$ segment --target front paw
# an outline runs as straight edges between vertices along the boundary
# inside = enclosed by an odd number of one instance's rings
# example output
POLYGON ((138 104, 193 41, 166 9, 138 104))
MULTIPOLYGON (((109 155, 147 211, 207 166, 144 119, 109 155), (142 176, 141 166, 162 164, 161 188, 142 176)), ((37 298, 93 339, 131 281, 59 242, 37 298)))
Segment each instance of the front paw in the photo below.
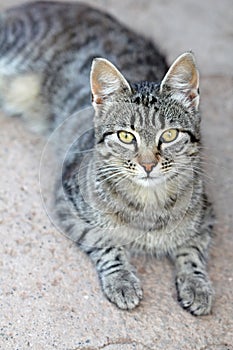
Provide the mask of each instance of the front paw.
POLYGON ((102 287, 105 294, 110 301, 115 304, 121 309, 127 309, 131 310, 137 306, 142 298, 143 294, 140 283, 139 279, 131 272, 126 270, 120 270, 122 271, 117 271, 111 274, 107 275, 101 277, 102 287))
POLYGON ((195 273, 190 274, 181 274, 177 276, 176 281, 177 292, 178 296, 178 300, 182 307, 188 311, 192 314, 198 316, 202 315, 206 315, 210 313, 212 304, 213 296, 213 292, 212 287, 207 275, 203 273, 195 273))

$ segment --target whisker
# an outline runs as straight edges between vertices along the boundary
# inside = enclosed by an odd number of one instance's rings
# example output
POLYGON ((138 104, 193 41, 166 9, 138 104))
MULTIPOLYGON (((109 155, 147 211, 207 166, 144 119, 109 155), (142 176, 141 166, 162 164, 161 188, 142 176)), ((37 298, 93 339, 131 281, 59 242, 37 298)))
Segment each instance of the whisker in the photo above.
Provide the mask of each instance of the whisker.
POLYGON ((186 164, 184 163, 178 162, 180 163, 175 163, 175 166, 177 170, 182 171, 182 175, 183 175, 189 170, 192 170, 194 174, 198 174, 209 180, 213 181, 213 177, 209 176, 203 168, 191 163, 191 164, 186 164), (191 167, 188 170, 187 168, 188 165, 191 167))
POLYGON ((117 171, 119 172, 114 173, 110 176, 107 177, 101 181, 98 181, 98 184, 102 184, 102 183, 111 179, 115 177, 120 175, 124 175, 125 174, 121 171, 117 171))

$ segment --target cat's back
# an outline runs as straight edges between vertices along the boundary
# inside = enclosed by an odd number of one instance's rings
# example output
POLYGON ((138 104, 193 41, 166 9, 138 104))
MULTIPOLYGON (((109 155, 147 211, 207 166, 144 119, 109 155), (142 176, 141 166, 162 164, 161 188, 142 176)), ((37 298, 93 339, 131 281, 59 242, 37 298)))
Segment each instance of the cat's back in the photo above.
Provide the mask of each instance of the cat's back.
POLYGON ((117 64, 119 68, 125 72, 127 78, 132 81, 145 80, 152 80, 159 81, 164 74, 167 67, 164 58, 159 52, 157 48, 149 40, 130 30, 111 16, 100 10, 95 9, 83 3, 79 3, 39 1, 24 4, 7 10, 1 14, 1 18, 0 25, 1 29, 0 40, 0 47, 1 61, 11 62, 12 67, 17 64, 17 69, 28 66, 34 69, 38 69, 44 67, 44 63, 51 62, 55 65, 62 57, 63 65, 68 63, 75 59, 78 64, 78 69, 88 73, 92 59, 99 56, 105 57, 117 64))
POLYGON ((83 108, 90 106, 91 102, 90 79, 90 70, 93 59, 97 57, 103 57, 108 59, 120 69, 130 83, 144 80, 159 82, 165 74, 167 67, 164 57, 150 40, 133 31, 105 12, 78 2, 56 2, 42 1, 28 3, 9 9, 0 14, 0 95, 4 103, 4 110, 9 114, 20 114, 32 124, 32 130, 43 130, 52 129, 58 125, 68 116, 83 108))

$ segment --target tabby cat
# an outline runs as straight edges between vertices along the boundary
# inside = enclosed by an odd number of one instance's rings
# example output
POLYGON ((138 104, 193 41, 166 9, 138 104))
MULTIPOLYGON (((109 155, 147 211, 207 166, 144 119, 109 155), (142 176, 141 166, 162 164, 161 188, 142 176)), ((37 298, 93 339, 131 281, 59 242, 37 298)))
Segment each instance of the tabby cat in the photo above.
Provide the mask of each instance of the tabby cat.
POLYGON ((175 265, 178 300, 183 308, 195 315, 204 315, 210 313, 213 296, 213 290, 206 271, 207 253, 211 238, 213 218, 212 210, 205 193, 201 168, 199 96, 199 77, 193 54, 189 52, 182 54, 168 69, 164 58, 150 41, 131 31, 107 14, 80 3, 33 2, 2 12, 0 19, 0 83, 2 108, 10 114, 21 114, 35 130, 51 131, 74 112, 90 105, 92 93, 92 115, 83 113, 84 117, 75 119, 77 137, 65 158, 62 171, 62 181, 57 180, 56 193, 56 214, 63 229, 91 259, 97 270, 103 291, 108 299, 122 309, 132 309, 139 304, 143 294, 140 282, 128 257, 128 251, 147 252, 156 256, 168 256, 175 265), (80 132, 85 124, 86 132, 80 132))

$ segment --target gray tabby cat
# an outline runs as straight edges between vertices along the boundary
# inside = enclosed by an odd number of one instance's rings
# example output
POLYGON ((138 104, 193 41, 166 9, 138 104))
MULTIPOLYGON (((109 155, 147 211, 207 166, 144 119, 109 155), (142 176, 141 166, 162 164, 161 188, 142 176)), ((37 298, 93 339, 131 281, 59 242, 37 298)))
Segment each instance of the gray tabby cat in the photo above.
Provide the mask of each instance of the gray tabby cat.
POLYGON ((201 166, 199 96, 199 76, 192 53, 183 53, 168 70, 164 58, 152 43, 124 27, 107 14, 78 3, 35 2, 11 9, 1 14, 0 25, 0 81, 2 106, 6 112, 21 114, 35 129, 52 130, 63 120, 77 110, 89 105, 91 91, 95 118, 76 119, 76 128, 81 130, 84 122, 90 131, 77 136, 77 142, 73 145, 64 162, 62 180, 56 189, 56 212, 63 230, 89 255, 97 270, 103 291, 108 299, 122 309, 132 309, 137 306, 142 298, 142 288, 128 257, 128 251, 144 251, 157 256, 168 256, 175 265, 178 299, 181 306, 195 315, 205 315, 211 311, 213 291, 206 271, 207 253, 211 238, 212 222, 212 211, 205 194, 201 166), (105 59, 95 57, 107 57, 112 63, 105 59), (91 90, 89 89, 89 71, 91 90))

